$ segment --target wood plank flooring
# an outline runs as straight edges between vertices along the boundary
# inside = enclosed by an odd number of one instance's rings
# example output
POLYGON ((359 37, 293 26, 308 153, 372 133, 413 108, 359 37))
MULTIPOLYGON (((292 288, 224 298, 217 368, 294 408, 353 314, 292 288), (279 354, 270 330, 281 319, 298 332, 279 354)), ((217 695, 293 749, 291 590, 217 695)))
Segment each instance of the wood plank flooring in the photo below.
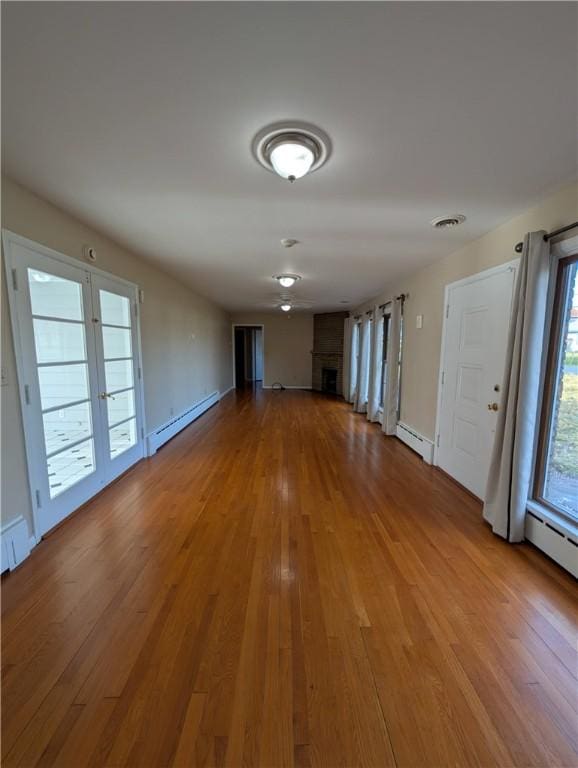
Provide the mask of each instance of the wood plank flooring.
POLYGON ((575 581, 529 545, 509 546, 493 535, 481 520, 479 504, 436 469, 427 466, 395 438, 388 438, 343 402, 308 392, 232 393, 149 460, 145 460, 55 531, 18 570, 3 579, 2 663, 3 766, 133 766, 145 768, 163 766, 578 766, 576 651, 578 616, 575 581))

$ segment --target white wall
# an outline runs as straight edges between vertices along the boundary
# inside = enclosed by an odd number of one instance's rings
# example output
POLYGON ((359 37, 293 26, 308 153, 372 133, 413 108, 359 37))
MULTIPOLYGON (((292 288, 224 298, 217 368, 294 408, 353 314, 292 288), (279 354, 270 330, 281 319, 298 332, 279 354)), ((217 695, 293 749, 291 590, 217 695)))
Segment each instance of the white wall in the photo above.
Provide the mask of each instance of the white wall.
MULTIPOLYGON (((232 385, 231 318, 223 309, 195 293, 178 281, 61 210, 10 180, 2 178, 2 226, 71 257, 82 259, 83 245, 89 244, 97 248, 97 267, 136 283, 144 290, 144 302, 141 308, 141 327, 146 424, 148 432, 214 390, 225 391, 232 385)), ((8 382, 2 388, 2 525, 21 515, 31 522, 31 512, 22 426, 6 291, 3 283, 2 292, 2 365, 8 382)))
POLYGON ((263 385, 269 386, 278 381, 285 386, 302 387, 311 387, 312 379, 312 370, 311 353, 313 346, 313 315, 309 313, 296 313, 284 314, 280 312, 274 313, 257 313, 246 312, 232 315, 233 323, 250 325, 259 324, 264 326, 263 347, 264 376, 263 385))
POLYGON ((422 269, 387 284, 379 296, 357 308, 354 313, 362 312, 403 292, 409 294, 404 307, 405 319, 401 403, 401 420, 428 438, 434 440, 443 312, 444 289, 447 284, 515 258, 514 247, 528 231, 546 230, 551 231, 578 219, 578 185, 574 184, 550 196, 541 203, 464 247, 422 269), (423 329, 416 329, 416 317, 423 314, 423 329))

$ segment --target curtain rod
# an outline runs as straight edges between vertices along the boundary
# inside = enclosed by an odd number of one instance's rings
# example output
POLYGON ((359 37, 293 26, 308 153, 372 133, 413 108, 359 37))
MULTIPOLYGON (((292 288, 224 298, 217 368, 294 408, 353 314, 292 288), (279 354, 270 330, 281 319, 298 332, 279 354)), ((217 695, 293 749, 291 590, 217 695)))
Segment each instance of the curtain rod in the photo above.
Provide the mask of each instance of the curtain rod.
MULTIPOLYGON (((566 226, 553 231, 553 232, 544 235, 544 241, 546 242, 552 238, 565 232, 578 227, 578 221, 576 221, 566 226)), ((516 253, 521 253, 523 248, 523 242, 518 242, 514 249, 516 253)))

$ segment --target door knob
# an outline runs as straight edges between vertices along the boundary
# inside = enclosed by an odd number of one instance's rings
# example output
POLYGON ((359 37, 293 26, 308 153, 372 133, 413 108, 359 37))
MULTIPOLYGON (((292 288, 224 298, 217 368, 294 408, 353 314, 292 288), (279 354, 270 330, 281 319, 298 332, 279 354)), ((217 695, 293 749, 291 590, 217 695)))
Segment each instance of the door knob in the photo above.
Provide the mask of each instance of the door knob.
POLYGON ((498 411, 499 407, 498 402, 488 403, 488 410, 494 411, 494 412, 498 411))

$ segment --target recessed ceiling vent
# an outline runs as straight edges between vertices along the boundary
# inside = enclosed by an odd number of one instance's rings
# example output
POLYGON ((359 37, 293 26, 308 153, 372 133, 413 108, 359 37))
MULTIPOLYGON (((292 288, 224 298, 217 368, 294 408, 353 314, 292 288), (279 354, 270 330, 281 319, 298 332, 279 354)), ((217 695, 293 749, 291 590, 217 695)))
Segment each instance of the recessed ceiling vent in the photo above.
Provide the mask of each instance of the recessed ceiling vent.
POLYGON ((442 229, 451 228, 459 225, 463 223, 466 219, 465 215, 458 214, 453 214, 453 215, 438 217, 432 220, 431 223, 432 226, 437 229, 442 229))

